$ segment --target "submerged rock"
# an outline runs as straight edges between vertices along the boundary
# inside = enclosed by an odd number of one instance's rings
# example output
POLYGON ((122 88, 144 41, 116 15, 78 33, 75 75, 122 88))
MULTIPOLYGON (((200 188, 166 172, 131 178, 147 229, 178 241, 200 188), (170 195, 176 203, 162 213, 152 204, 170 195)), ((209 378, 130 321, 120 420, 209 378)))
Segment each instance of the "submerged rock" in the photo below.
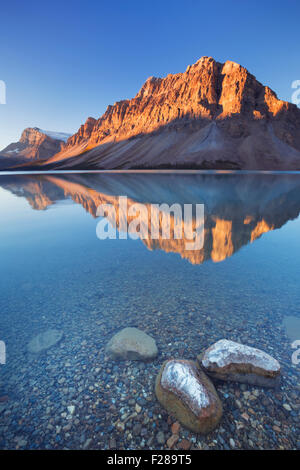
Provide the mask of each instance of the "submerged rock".
POLYGON ((278 361, 268 354, 258 349, 225 339, 222 339, 211 346, 203 353, 197 357, 198 361, 201 366, 211 377, 227 381, 234 381, 261 386, 275 387, 279 383, 280 365, 278 361))
POLYGON ((119 360, 150 360, 155 358, 158 354, 158 350, 154 339, 139 329, 129 327, 120 331, 115 335, 111 339, 107 345, 106 352, 112 359, 119 360))
POLYGON ((206 433, 214 429, 220 421, 222 414, 222 404, 211 381, 198 366, 194 361, 172 359, 165 362, 162 366, 156 380, 155 392, 158 399, 162 406, 178 420, 183 425, 194 432, 201 433, 206 433))
POLYGON ((32 339, 29 343, 27 347, 29 352, 35 354, 36 354, 48 349, 53 346, 59 342, 60 342, 63 337, 63 332, 59 330, 54 329, 50 329, 45 332, 38 335, 32 339))

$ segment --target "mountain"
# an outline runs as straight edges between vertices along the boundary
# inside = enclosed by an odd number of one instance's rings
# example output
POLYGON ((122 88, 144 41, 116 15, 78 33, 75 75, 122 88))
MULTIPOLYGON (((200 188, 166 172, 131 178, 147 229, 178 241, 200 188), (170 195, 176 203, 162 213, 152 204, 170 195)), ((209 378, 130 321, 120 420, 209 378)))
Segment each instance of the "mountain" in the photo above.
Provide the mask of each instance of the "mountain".
POLYGON ((69 134, 46 131, 36 127, 34 128, 27 128, 23 131, 20 139, 18 142, 10 144, 0 152, 0 165, 5 167, 12 166, 19 164, 23 164, 29 161, 45 160, 48 159, 61 150, 62 146, 70 136, 69 134))
POLYGON ((163 78, 150 77, 133 99, 116 102, 98 119, 90 117, 64 144, 58 135, 48 133, 37 128, 25 130, 19 143, 7 147, 2 153, 32 160, 27 169, 127 169, 176 168, 290 170, 300 170, 300 110, 296 105, 280 100, 270 88, 263 85, 241 65, 231 61, 220 63, 209 57, 203 57, 194 64, 188 67, 184 73, 170 74, 163 78))
MULTIPOLYGON (((300 211, 300 178, 294 174, 221 174, 167 174, 151 173, 101 173, 79 173, 64 175, 10 175, 1 177, 0 186, 19 197, 25 198, 34 210, 46 210, 69 199, 80 205, 93 217, 97 218, 97 208, 102 204, 111 204, 115 207, 117 227, 124 226, 124 220, 128 231, 132 216, 131 206, 137 202, 142 203, 147 207, 147 214, 142 214, 141 233, 146 234, 140 239, 150 251, 161 249, 167 253, 176 253, 193 264, 201 264, 207 261, 220 262, 231 256, 245 245, 250 244, 268 232, 280 228, 289 221, 298 218, 300 211), (172 212, 170 220, 170 239, 162 236, 162 218, 158 217, 159 223, 158 238, 151 238, 150 204, 181 204, 184 215, 184 204, 205 204, 204 239, 203 249, 189 250, 185 247, 189 239, 175 237, 174 230, 175 221, 172 212), (119 195, 128 197, 127 213, 125 207, 119 207, 119 195)), ((196 226, 194 215, 188 222, 194 231, 196 226)), ((186 222, 182 222, 182 234, 186 226, 186 222)))
POLYGON ((172 168, 300 169, 300 111, 296 105, 280 100, 270 88, 262 84, 242 66, 231 61, 220 63, 209 57, 203 57, 194 64, 188 67, 184 73, 170 74, 163 78, 150 77, 133 99, 120 101, 109 107, 99 119, 89 118, 72 137, 70 137, 60 151, 46 162, 45 168, 88 169, 172 168))

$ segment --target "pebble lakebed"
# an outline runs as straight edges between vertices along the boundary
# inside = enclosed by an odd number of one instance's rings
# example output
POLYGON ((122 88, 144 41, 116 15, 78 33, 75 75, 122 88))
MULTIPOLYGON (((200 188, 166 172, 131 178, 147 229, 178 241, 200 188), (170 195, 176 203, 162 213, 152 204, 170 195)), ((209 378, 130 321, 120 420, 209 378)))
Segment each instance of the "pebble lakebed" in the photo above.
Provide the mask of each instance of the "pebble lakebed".
MULTIPOLYGON (((57 317, 44 319, 45 325, 63 330, 65 335, 60 343, 36 357, 26 354, 26 346, 34 334, 32 326, 27 329, 24 323, 15 325, 14 334, 23 345, 25 351, 9 357, 9 365, 1 370, 0 403, 0 447, 4 449, 229 449, 300 449, 299 435, 300 383, 298 366, 292 364, 290 343, 279 317, 272 320, 262 313, 250 318, 245 314, 231 316, 230 323, 222 314, 211 316, 190 300, 182 299, 175 315, 172 311, 174 301, 169 303, 164 309, 154 308, 141 312, 139 300, 132 307, 129 316, 124 308, 116 318, 112 313, 114 306, 106 295, 87 295, 85 300, 89 300, 89 311, 82 303, 77 306, 77 315, 62 311, 58 321, 57 317), (164 411, 155 397, 154 388, 155 379, 163 361, 172 357, 177 358, 194 359, 202 350, 223 337, 261 348, 279 360, 282 368, 281 385, 277 390, 254 387, 244 384, 215 381, 215 385, 224 408, 224 414, 219 426, 207 435, 198 435, 185 429, 164 411), (119 362, 109 360, 105 353, 106 344, 115 333, 125 326, 136 326, 155 338, 159 351, 158 357, 152 362, 125 361, 119 362)), ((42 331, 43 319, 36 319, 36 333, 42 331)), ((41 303, 36 314, 41 316, 43 308, 41 303)), ((30 285, 24 284, 23 289, 29 289, 30 285)))

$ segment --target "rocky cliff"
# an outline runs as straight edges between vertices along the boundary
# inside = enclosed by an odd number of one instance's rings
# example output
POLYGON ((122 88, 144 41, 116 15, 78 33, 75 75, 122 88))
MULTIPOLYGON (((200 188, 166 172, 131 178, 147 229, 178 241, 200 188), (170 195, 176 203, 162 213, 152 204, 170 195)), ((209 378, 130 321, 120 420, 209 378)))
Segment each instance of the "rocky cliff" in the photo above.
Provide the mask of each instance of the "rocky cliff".
POLYGON ((49 131, 45 131, 36 127, 34 128, 27 128, 23 131, 19 141, 8 146, 0 152, 0 169, 1 167, 1 161, 3 166, 9 166, 17 164, 19 162, 24 163, 29 161, 44 160, 48 159, 61 150, 62 146, 70 136, 69 134, 61 133, 56 133, 49 131))
POLYGON ((300 110, 293 104, 280 100, 271 89, 263 85, 241 65, 230 61, 222 64, 209 57, 203 57, 194 64, 188 67, 184 73, 171 74, 163 78, 150 77, 133 99, 120 101, 109 107, 99 119, 89 118, 67 142, 59 152, 47 162, 52 168, 162 168, 166 167, 179 168, 300 169, 300 110))

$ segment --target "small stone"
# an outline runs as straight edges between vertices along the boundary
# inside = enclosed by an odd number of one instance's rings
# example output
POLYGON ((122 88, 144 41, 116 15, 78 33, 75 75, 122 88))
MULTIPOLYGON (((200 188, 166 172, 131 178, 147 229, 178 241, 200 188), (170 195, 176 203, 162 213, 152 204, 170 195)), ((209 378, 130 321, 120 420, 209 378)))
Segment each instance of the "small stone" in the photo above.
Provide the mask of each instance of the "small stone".
POLYGON ((90 445, 92 441, 91 437, 90 439, 89 437, 85 442, 83 446, 83 449, 87 449, 90 445))
POLYGON ((142 409, 140 405, 136 404, 135 407, 135 411, 138 413, 140 413, 142 409))
POLYGON ((73 405, 71 405, 67 407, 67 409, 69 413, 69 415, 73 415, 75 411, 75 406, 73 405))
POLYGON ((148 448, 152 446, 154 438, 153 437, 152 435, 147 441, 147 446, 148 448))
POLYGON ((167 447, 170 449, 172 449, 178 441, 179 440, 179 436, 175 434, 173 434, 167 441, 167 447))
POLYGON ((138 423, 134 425, 132 431, 134 435, 140 435, 142 429, 142 425, 139 423, 138 423))
POLYGON ((172 434, 179 434, 180 426, 180 424, 177 420, 176 422, 172 424, 171 429, 172 430, 172 434))
POLYGON ((163 432, 161 431, 159 431, 156 436, 156 439, 159 444, 164 444, 165 440, 165 436, 163 432))
POLYGON ((109 441, 109 448, 112 449, 116 449, 117 445, 116 440, 115 438, 111 438, 109 441))
POLYGON ((191 447, 192 443, 186 439, 184 439, 176 446, 180 449, 185 450, 189 450, 191 447))
POLYGON ((18 439, 18 446, 21 447, 25 447, 27 444, 27 440, 25 438, 22 438, 18 439))
POLYGON ((234 448, 235 448, 235 442, 231 437, 229 441, 231 447, 234 448))
POLYGON ((288 411, 292 411, 292 410, 289 404, 285 403, 284 405, 283 403, 283 407, 288 411))
POLYGON ((125 424, 123 422, 119 421, 115 424, 116 429, 120 432, 123 432, 125 429, 125 424))

